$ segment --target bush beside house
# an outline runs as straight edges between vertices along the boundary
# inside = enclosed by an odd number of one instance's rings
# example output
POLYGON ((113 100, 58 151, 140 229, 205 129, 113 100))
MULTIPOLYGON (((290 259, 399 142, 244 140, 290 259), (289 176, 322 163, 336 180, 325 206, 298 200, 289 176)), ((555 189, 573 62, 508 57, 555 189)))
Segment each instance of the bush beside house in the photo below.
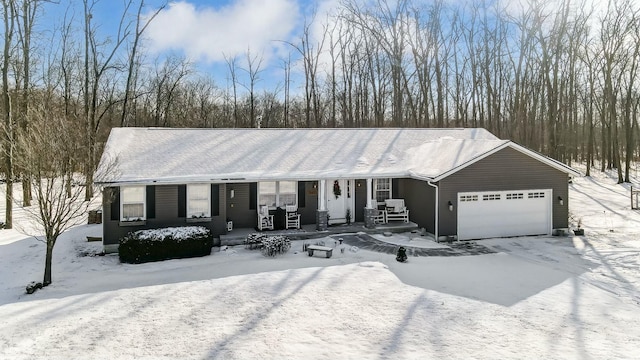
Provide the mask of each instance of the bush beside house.
POLYGON ((196 257, 210 255, 213 244, 213 237, 210 230, 204 227, 198 226, 188 226, 184 227, 175 227, 147 230, 141 230, 129 233, 119 240, 119 257, 121 262, 138 264, 148 262, 182 258, 196 257))
POLYGON ((262 254, 267 257, 274 257, 278 255, 287 253, 291 246, 291 241, 285 236, 277 235, 275 236, 269 236, 262 239, 262 254))

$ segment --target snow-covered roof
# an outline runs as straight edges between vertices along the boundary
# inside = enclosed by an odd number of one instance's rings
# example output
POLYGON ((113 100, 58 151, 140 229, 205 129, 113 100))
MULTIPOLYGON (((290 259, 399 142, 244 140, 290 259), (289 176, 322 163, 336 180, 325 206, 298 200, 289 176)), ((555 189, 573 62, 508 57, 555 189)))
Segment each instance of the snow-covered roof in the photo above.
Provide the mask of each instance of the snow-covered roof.
POLYGON ((499 139, 484 129, 392 129, 386 128, 334 129, 187 129, 165 128, 113 128, 107 142, 96 177, 96 183, 168 183, 285 180, 308 180, 346 178, 412 177, 422 179, 435 179, 465 166, 505 146, 518 145, 499 139))

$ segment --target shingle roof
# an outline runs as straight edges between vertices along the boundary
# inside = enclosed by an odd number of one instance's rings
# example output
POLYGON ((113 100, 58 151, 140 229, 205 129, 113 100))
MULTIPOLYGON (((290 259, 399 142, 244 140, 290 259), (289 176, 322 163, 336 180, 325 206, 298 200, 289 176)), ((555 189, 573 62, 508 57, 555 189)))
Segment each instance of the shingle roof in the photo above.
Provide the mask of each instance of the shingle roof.
POLYGON ((385 129, 374 128, 346 129, 187 129, 165 128, 113 128, 106 144, 99 169, 115 168, 106 174, 96 175, 96 183, 179 183, 204 181, 211 182, 274 180, 309 180, 341 178, 411 177, 432 179, 464 165, 511 142, 499 139, 484 129, 385 129))

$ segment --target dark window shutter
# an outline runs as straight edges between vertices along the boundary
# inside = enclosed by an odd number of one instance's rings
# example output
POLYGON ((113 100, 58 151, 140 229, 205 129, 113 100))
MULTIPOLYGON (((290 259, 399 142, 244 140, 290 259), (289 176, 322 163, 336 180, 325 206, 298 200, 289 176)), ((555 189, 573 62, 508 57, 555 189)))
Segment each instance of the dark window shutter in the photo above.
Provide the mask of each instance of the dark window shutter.
POLYGON ((150 186, 146 186, 146 213, 147 219, 151 219, 155 218, 155 186, 151 185, 150 186))
POLYGON ((110 219, 113 221, 119 221, 120 219, 120 188, 118 187, 112 187, 114 188, 110 188, 111 194, 113 198, 110 209, 111 215, 110 219))
POLYGON ((219 216, 220 211, 219 210, 220 206, 219 185, 217 184, 211 184, 211 216, 219 216))
POLYGON ((254 211, 257 207, 257 183, 250 183, 249 186, 249 209, 254 211))
POLYGON ((303 208, 305 207, 306 193, 306 182, 302 181, 298 182, 298 206, 299 208, 303 208))
POLYGON ((178 185, 178 217, 186 217, 186 185, 178 185))
POLYGON ((399 198, 399 179, 394 178, 393 180, 392 178, 392 198, 399 198))

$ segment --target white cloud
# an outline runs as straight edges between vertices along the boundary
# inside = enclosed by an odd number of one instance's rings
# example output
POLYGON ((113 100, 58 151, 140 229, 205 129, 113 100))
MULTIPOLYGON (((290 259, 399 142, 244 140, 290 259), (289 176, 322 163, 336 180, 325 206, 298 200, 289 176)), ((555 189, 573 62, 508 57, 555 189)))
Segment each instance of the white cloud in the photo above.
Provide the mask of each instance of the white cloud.
POLYGON ((246 53, 249 48, 252 54, 262 53, 266 61, 280 45, 275 40, 288 40, 296 26, 296 22, 299 17, 299 9, 295 0, 234 0, 224 7, 198 6, 186 1, 170 3, 168 7, 158 14, 145 33, 150 42, 151 50, 157 52, 172 50, 183 51, 190 59, 210 63, 224 60, 224 56, 232 57, 246 53))

